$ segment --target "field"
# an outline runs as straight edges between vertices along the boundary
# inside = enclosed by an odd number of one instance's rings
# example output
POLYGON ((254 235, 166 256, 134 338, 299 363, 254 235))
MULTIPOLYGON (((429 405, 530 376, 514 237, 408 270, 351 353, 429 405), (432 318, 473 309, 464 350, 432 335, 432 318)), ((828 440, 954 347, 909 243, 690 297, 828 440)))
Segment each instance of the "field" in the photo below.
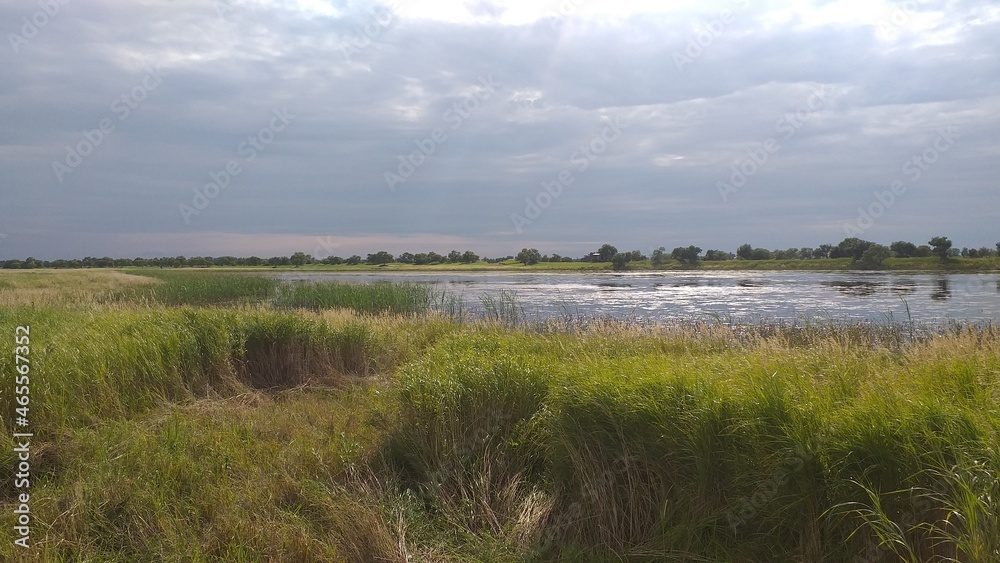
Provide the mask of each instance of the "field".
POLYGON ((1000 328, 993 326, 910 327, 903 325, 686 325, 649 328, 615 321, 523 325, 501 299, 473 315, 424 287, 401 284, 288 286, 239 271, 92 271, 0 272, 0 332, 3 336, 0 451, 0 561, 727 561, 738 562, 951 561, 1000 562, 1000 328), (19 489, 15 485, 23 427, 15 425, 15 331, 30 325, 30 548, 15 546, 19 489))

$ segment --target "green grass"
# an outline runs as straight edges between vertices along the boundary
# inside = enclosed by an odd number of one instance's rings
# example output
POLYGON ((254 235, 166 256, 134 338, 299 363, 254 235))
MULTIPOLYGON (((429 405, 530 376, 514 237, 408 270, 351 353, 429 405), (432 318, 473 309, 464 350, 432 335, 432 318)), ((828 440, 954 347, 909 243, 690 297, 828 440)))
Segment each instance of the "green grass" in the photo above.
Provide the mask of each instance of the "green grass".
MULTIPOLYGON (((11 393, 0 395, 0 561, 715 561, 754 562, 931 561, 996 562, 1000 555, 1000 328, 961 325, 919 330, 887 325, 703 325, 644 328, 622 323, 525 328, 511 299, 484 304, 487 319, 459 324, 441 315, 414 315, 404 305, 368 306, 382 288, 344 299, 345 288, 321 286, 292 297, 269 293, 256 282, 168 273, 153 285, 130 276, 86 278, 91 298, 70 278, 37 278, 52 290, 42 305, 17 280, 0 289, 0 334, 13 335, 15 325, 31 325, 31 550, 13 546, 15 462, 11 393)), ((0 353, 0 373, 13 374, 13 356, 0 353)))
POLYGON ((279 288, 274 304, 279 307, 290 308, 325 309, 344 308, 366 313, 427 313, 435 302, 435 292, 430 286, 424 285, 387 282, 379 282, 364 284, 357 284, 337 282, 297 282, 279 288))
POLYGON ((153 278, 161 283, 114 292, 109 298, 115 301, 128 302, 147 302, 159 305, 168 305, 229 306, 265 302, 272 298, 280 283, 278 279, 223 270, 178 270, 144 269, 142 270, 130 270, 130 274, 153 278))

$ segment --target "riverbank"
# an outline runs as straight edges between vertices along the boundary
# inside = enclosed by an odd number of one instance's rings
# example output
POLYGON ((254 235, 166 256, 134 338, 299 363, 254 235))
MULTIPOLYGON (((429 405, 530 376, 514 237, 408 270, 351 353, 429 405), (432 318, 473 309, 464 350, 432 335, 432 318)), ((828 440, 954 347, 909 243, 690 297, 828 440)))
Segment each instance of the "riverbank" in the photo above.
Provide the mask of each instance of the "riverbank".
MULTIPOLYGON (((506 316, 461 323, 420 309, 392 284, 339 296, 339 285, 290 296, 287 309, 256 301, 264 287, 230 272, 167 272, 155 279, 129 274, 87 271, 43 274, 44 288, 0 273, 0 333, 14 335, 17 326, 30 326, 30 549, 14 545, 16 442, 11 393, 1 394, 0 477, 6 485, 0 498, 0 560, 568 561, 772 561, 931 560, 937 556, 984 563, 1000 557, 1000 329, 952 324, 928 330, 890 324, 783 326, 778 324, 641 326, 609 320, 584 326, 551 324, 529 328, 506 316), (374 302, 379 310, 356 311, 374 302)), ((14 355, 0 354, 0 372, 14 373, 14 355)))

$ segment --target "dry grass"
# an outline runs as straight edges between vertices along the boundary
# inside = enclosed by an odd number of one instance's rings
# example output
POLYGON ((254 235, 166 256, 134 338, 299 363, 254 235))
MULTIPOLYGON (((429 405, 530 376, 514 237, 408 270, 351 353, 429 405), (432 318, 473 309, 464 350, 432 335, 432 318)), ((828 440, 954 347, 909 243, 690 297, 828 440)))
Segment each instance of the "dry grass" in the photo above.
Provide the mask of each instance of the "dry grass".
POLYGON ((110 270, 0 270, 0 306, 11 308, 22 306, 50 306, 91 307, 100 303, 100 296, 113 292, 163 283, 153 278, 110 270))

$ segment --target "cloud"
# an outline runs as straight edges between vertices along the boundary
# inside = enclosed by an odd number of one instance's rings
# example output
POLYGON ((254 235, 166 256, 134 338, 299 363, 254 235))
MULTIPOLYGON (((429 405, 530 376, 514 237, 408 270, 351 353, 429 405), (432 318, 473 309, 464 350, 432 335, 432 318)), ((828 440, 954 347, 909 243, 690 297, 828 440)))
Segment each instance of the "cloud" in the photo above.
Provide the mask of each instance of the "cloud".
POLYGON ((895 3, 815 2, 604 3, 569 0, 547 4, 495 0, 382 4, 297 0, 293 2, 176 0, 168 3, 67 2, 27 39, 23 23, 39 9, 36 4, 0 3, 0 21, 8 22, 0 88, 0 157, 3 161, 0 257, 60 258, 111 247, 125 255, 234 253, 252 243, 279 254, 304 250, 316 236, 342 237, 350 253, 375 251, 363 243, 446 240, 477 251, 534 245, 565 255, 595 240, 610 240, 622 248, 688 244, 733 248, 743 242, 776 247, 837 242, 841 225, 899 174, 902 164, 947 125, 961 131, 961 138, 868 233, 874 240, 923 239, 927 223, 947 231, 958 245, 987 245, 995 235, 990 216, 963 212, 995 201, 1000 66, 994 46, 1000 22, 1000 10, 969 1, 922 2, 901 16, 895 3), (591 140, 607 116, 627 120, 629 129, 519 235, 510 223, 515 214, 591 140), (782 145, 728 204, 719 198, 716 184, 752 147, 770 137, 782 145), (188 224, 179 209, 234 159, 242 172, 188 224), (390 191, 384 177, 437 130, 447 135, 403 183, 390 191), (240 148, 266 128, 275 107, 299 116, 248 160, 240 148), (61 181, 54 171, 104 120, 115 126, 61 181), (788 125, 817 89, 828 98, 787 135, 788 125), (488 75, 497 82, 496 94, 464 109, 488 75), (162 69, 162 82, 143 91, 150 67, 162 69), (234 244, 228 253, 213 240, 234 244), (691 60, 678 69, 677 54, 691 60))

